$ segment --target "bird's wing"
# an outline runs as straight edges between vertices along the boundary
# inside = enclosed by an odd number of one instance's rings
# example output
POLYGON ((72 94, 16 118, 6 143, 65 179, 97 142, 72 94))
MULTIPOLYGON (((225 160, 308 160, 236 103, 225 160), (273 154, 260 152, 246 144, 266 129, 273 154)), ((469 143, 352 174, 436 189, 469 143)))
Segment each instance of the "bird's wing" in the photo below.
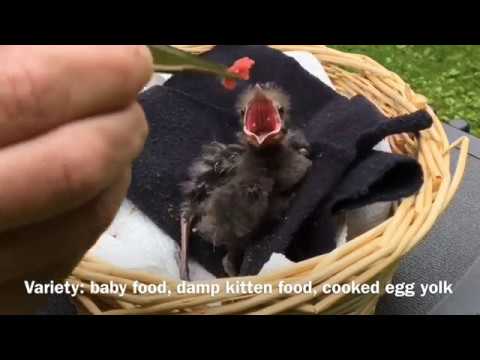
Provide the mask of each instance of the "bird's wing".
POLYGON ((238 144, 232 144, 228 145, 217 142, 213 142, 203 146, 201 154, 193 163, 189 169, 188 176, 188 180, 182 184, 182 190, 185 202, 185 207, 189 208, 193 212, 195 207, 200 205, 211 193, 214 189, 225 183, 234 174, 242 155, 245 151, 245 147, 238 144))

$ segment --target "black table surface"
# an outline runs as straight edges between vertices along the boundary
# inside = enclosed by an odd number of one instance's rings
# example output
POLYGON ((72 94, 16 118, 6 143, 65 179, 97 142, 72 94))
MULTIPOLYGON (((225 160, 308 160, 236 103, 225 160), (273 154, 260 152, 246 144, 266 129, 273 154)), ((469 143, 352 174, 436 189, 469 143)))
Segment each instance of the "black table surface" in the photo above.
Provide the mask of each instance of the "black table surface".
MULTIPOLYGON (((396 297, 392 295, 386 295, 379 302, 376 313, 384 315, 419 314, 480 314, 480 188, 478 184, 480 177, 480 140, 468 134, 471 140, 468 162, 465 177, 458 192, 449 208, 437 222, 424 241, 402 260, 401 264, 393 280, 393 284, 410 283, 415 283, 416 294, 412 297, 396 297), (428 293, 422 297, 419 288, 419 284, 435 284, 443 281, 453 285, 453 294, 435 294, 428 293)), ((58 296, 52 296, 47 307, 41 310, 38 314, 75 314, 75 309, 68 297, 58 296)), ((467 134, 447 125, 445 126, 450 142, 467 134)), ((454 166, 456 153, 454 151, 454 166)))
MULTIPOLYGON (((480 189, 479 185, 480 175, 480 140, 468 134, 470 141, 469 157, 463 182, 448 209, 438 220, 423 242, 404 258, 393 280, 393 284, 410 283, 415 283, 416 296, 410 297, 397 297, 388 294, 381 299, 377 308, 377 314, 440 314, 444 315, 455 314, 480 314, 480 189), (434 294, 428 293, 421 297, 420 284, 437 284, 442 281, 452 285, 453 294, 434 294)), ((445 124, 447 134, 451 142, 467 134, 445 124)), ((457 150, 453 152, 452 171, 456 163, 457 150)))

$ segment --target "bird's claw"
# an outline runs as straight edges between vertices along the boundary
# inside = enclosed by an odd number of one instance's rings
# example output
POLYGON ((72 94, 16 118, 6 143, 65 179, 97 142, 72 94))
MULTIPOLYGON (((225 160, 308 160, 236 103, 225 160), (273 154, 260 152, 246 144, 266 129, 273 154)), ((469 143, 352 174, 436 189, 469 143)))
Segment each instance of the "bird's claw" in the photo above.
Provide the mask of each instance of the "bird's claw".
POLYGON ((181 264, 180 271, 180 276, 181 280, 188 281, 190 281, 190 276, 188 266, 184 266, 184 264, 181 264))
POLYGON ((228 254, 223 257, 222 262, 224 269, 226 273, 229 277, 233 277, 237 275, 234 264, 232 262, 228 254))

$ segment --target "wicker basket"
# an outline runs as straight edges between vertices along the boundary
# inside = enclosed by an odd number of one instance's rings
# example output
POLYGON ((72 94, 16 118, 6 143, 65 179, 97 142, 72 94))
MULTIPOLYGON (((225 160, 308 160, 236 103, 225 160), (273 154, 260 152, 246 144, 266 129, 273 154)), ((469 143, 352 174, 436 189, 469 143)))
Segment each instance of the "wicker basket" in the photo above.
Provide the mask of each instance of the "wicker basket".
MULTIPOLYGON (((345 53, 322 46, 311 45, 307 46, 276 45, 272 47, 285 51, 299 50, 311 52, 321 61, 339 93, 349 97, 358 94, 364 95, 389 117, 410 113, 420 109, 426 109, 434 119, 434 126, 422 132, 418 140, 405 134, 397 135, 389 139, 394 152, 416 157, 424 169, 425 181, 419 193, 398 203, 393 216, 380 225, 328 254, 306 260, 265 276, 254 276, 235 279, 219 279, 210 283, 218 285, 220 292, 214 296, 202 294, 189 295, 176 293, 177 282, 150 274, 127 271, 88 257, 84 258, 69 278, 69 282, 82 283, 86 293, 77 297, 77 302, 85 312, 96 314, 318 314, 373 314, 382 291, 363 295, 341 294, 325 294, 322 290, 326 284, 371 283, 379 281, 381 290, 391 281, 400 259, 422 240, 448 205, 458 188, 464 173, 468 151, 468 138, 462 138, 450 145, 440 121, 429 106, 423 96, 415 94, 401 78, 366 56, 345 53), (272 293, 242 295, 227 293, 224 286, 227 280, 249 281, 254 284, 272 284, 272 293), (107 283, 111 281, 127 285, 127 294, 122 297, 113 294, 103 295, 91 295, 89 285, 91 281, 98 283, 107 283), (134 281, 150 284, 166 283, 172 291, 171 295, 140 295, 131 293, 134 281), (316 295, 306 293, 287 295, 279 291, 279 283, 307 284, 312 282, 316 295), (450 152, 455 147, 461 148, 454 175, 450 171, 451 160, 450 152)), ((212 46, 185 46, 178 46, 195 53, 207 51, 212 46)))

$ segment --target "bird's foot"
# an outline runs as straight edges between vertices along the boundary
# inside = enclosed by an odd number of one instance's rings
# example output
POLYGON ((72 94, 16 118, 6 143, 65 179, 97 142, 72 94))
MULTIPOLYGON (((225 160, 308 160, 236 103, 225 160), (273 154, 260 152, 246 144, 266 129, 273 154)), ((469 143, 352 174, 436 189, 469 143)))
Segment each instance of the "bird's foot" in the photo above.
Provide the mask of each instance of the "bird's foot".
POLYGON ((190 277, 188 265, 187 266, 183 266, 183 264, 181 264, 180 271, 180 279, 186 281, 190 281, 190 277))
POLYGON ((229 277, 235 277, 237 274, 234 263, 231 260, 228 254, 226 255, 225 255, 222 261, 223 266, 225 271, 229 277))

